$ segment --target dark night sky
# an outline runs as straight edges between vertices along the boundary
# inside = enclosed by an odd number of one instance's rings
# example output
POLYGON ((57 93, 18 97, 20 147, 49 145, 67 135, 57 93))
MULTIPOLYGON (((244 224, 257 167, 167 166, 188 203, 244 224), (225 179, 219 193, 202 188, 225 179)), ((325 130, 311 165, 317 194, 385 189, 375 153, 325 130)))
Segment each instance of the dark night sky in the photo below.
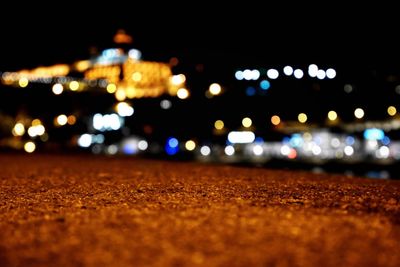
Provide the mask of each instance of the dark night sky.
POLYGON ((177 9, 177 3, 171 3, 167 6, 153 3, 153 7, 129 7, 125 4, 114 1, 107 4, 88 2, 89 8, 69 2, 52 7, 46 6, 54 11, 47 11, 41 6, 12 5, 4 8, 10 17, 1 17, 0 69, 4 70, 66 62, 87 58, 89 54, 89 48, 93 46, 104 48, 112 46, 112 36, 118 29, 123 28, 134 37, 133 46, 142 50, 145 59, 164 60, 172 56, 183 57, 194 62, 219 60, 235 64, 263 64, 308 63, 312 62, 334 64, 396 64, 400 57, 395 29, 397 24, 394 16, 381 12, 373 7, 369 7, 370 11, 346 7, 335 8, 323 7, 297 6, 287 3, 287 7, 252 6, 251 2, 234 4, 223 9, 201 3, 191 3, 191 6, 180 6, 181 10, 177 9))

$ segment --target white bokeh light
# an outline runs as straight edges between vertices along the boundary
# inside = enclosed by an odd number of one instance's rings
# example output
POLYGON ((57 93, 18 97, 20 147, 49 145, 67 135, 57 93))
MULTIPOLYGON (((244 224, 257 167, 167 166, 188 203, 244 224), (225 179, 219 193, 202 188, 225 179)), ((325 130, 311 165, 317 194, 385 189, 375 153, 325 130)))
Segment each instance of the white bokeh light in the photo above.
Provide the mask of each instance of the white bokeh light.
POLYGON ((326 77, 330 79, 332 79, 336 77, 336 70, 332 68, 330 68, 326 70, 326 77))
POLYGON ((205 145, 200 148, 200 152, 203 156, 207 156, 210 155, 211 151, 210 147, 205 145))
POLYGON ((303 78, 304 74, 304 72, 300 69, 296 69, 294 72, 294 74, 295 78, 299 79, 303 78))
POLYGON ((279 76, 279 72, 275 69, 269 69, 267 72, 267 77, 271 79, 277 79, 279 76))
POLYGON ((291 76, 293 73, 293 68, 290 66, 285 66, 283 69, 284 74, 287 76, 291 76))

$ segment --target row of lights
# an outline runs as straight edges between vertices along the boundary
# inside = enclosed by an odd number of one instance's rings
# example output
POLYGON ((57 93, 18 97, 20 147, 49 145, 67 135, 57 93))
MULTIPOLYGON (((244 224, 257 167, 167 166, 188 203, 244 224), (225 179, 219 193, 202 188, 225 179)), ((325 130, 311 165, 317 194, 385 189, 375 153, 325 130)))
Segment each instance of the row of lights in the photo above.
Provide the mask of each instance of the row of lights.
MULTIPOLYGON (((364 117, 365 113, 363 109, 362 108, 358 108, 354 110, 354 115, 357 119, 361 119, 364 117)), ((334 121, 338 119, 338 115, 336 111, 332 110, 328 112, 327 117, 330 121, 334 121)), ((308 119, 308 117, 306 113, 299 113, 297 117, 299 123, 306 123, 308 119)), ((242 119, 242 126, 246 128, 248 128, 252 126, 252 120, 248 117, 246 117, 242 119)), ((270 120, 273 125, 277 126, 281 123, 281 119, 278 115, 275 115, 271 116, 270 120)), ((214 123, 214 128, 217 130, 222 130, 225 126, 223 121, 221 120, 216 120, 214 123)), ((393 106, 389 106, 387 109, 387 113, 391 116, 395 116, 397 113, 397 109, 393 106)))
MULTIPOLYGON (((317 78, 321 80, 326 79, 334 79, 336 76, 336 70, 332 68, 328 68, 327 70, 320 69, 316 64, 310 64, 308 67, 308 75, 312 78, 317 78)), ((261 72, 256 69, 250 70, 249 68, 244 70, 239 70, 235 72, 235 78, 238 80, 257 80, 261 77, 261 72)), ((299 69, 295 69, 291 66, 285 66, 283 69, 283 73, 287 76, 293 76, 297 79, 303 78, 304 74, 303 70, 299 69)), ((280 74, 277 69, 271 68, 266 71, 266 76, 270 79, 274 80, 278 78, 280 74)))

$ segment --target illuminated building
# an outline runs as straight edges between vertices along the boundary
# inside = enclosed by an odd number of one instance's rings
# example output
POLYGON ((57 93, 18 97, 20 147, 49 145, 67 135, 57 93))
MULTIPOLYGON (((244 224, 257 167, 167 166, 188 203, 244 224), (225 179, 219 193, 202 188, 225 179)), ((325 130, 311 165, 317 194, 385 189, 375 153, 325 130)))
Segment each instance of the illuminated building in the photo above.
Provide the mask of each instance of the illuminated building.
MULTIPOLYGON (((127 51, 121 48, 111 48, 103 51, 97 56, 88 60, 81 60, 70 65, 64 64, 60 64, 44 67, 40 67, 30 70, 22 70, 14 72, 4 72, 1 76, 1 82, 6 85, 13 85, 21 87, 25 87, 30 83, 39 83, 60 84, 64 88, 68 88, 72 91, 76 91, 105 88, 109 85, 115 85, 115 90, 111 90, 116 96, 117 100, 123 100, 127 98, 158 97, 164 94, 175 96, 179 89, 185 89, 185 78, 180 75, 173 75, 172 71, 169 64, 151 61, 145 61, 141 59, 141 52, 136 49, 131 49, 127 51)), ((127 43, 131 43, 131 37, 120 31, 114 36, 114 41, 118 44, 127 43)), ((104 92, 110 92, 110 90, 104 90, 104 92)), ((62 92, 62 89, 56 92, 62 92)))
MULTIPOLYGON (((33 69, 26 69, 0 72, 0 84, 3 101, 8 97, 7 107, 3 106, 5 113, 0 109, 0 147, 11 147, 15 149, 24 149, 24 144, 28 144, 26 151, 36 151, 49 144, 55 147, 82 147, 99 144, 106 145, 122 138, 127 130, 134 132, 138 135, 153 134, 154 128, 158 121, 147 120, 142 123, 133 124, 132 120, 138 119, 136 113, 133 119, 128 117, 132 116, 134 112, 133 104, 145 102, 152 98, 162 97, 167 99, 154 100, 163 102, 162 107, 156 106, 161 110, 170 108, 174 97, 179 101, 190 97, 190 91, 185 87, 186 77, 182 74, 174 75, 172 71, 174 64, 143 60, 141 51, 131 48, 132 37, 119 30, 114 37, 114 48, 105 49, 100 53, 88 59, 76 61, 70 64, 58 64, 50 66, 40 66, 33 69), (31 124, 36 118, 40 118, 41 124, 36 125, 31 124)), ((145 104, 142 114, 157 113, 154 107, 145 104)), ((163 116, 158 115, 161 121, 167 121, 163 116)), ((143 141, 138 149, 143 148, 143 141)))

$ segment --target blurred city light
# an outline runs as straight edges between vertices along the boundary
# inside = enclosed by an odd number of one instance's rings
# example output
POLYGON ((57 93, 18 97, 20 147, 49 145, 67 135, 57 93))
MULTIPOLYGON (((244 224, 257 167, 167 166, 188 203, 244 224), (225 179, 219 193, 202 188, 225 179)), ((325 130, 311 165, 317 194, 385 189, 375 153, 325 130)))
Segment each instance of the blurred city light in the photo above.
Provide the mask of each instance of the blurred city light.
POLYGON ((20 150, 29 153, 54 149, 77 149, 99 154, 152 155, 170 158, 196 158, 207 161, 236 162, 272 165, 275 161, 292 162, 316 166, 332 165, 351 166, 366 164, 377 166, 394 166, 400 159, 400 119, 397 112, 397 98, 400 93, 399 76, 396 71, 374 68, 362 69, 317 61, 318 65, 289 60, 272 64, 270 60, 236 61, 229 57, 218 64, 208 59, 189 62, 187 55, 155 54, 151 57, 169 62, 144 61, 146 54, 135 48, 129 47, 133 39, 126 33, 118 33, 116 39, 120 45, 91 53, 90 58, 77 61, 69 65, 63 64, 13 71, 1 70, 0 77, 2 104, 0 111, 0 148, 20 150))
POLYGON ((276 126, 280 124, 281 120, 279 116, 275 115, 274 114, 271 118, 271 123, 276 126))
POLYGON ((220 85, 218 83, 214 83, 209 86, 209 90, 212 95, 218 95, 220 94, 222 90, 220 85))
POLYGON ((250 118, 246 117, 242 119, 242 123, 243 127, 248 128, 252 126, 252 120, 250 118))
POLYGON ((355 109, 354 114, 355 117, 359 119, 363 118, 364 116, 364 110, 360 108, 356 108, 358 109, 355 109))
POLYGON ((24 150, 29 153, 31 153, 35 151, 36 147, 35 143, 31 141, 27 142, 26 142, 24 146, 24 150))

